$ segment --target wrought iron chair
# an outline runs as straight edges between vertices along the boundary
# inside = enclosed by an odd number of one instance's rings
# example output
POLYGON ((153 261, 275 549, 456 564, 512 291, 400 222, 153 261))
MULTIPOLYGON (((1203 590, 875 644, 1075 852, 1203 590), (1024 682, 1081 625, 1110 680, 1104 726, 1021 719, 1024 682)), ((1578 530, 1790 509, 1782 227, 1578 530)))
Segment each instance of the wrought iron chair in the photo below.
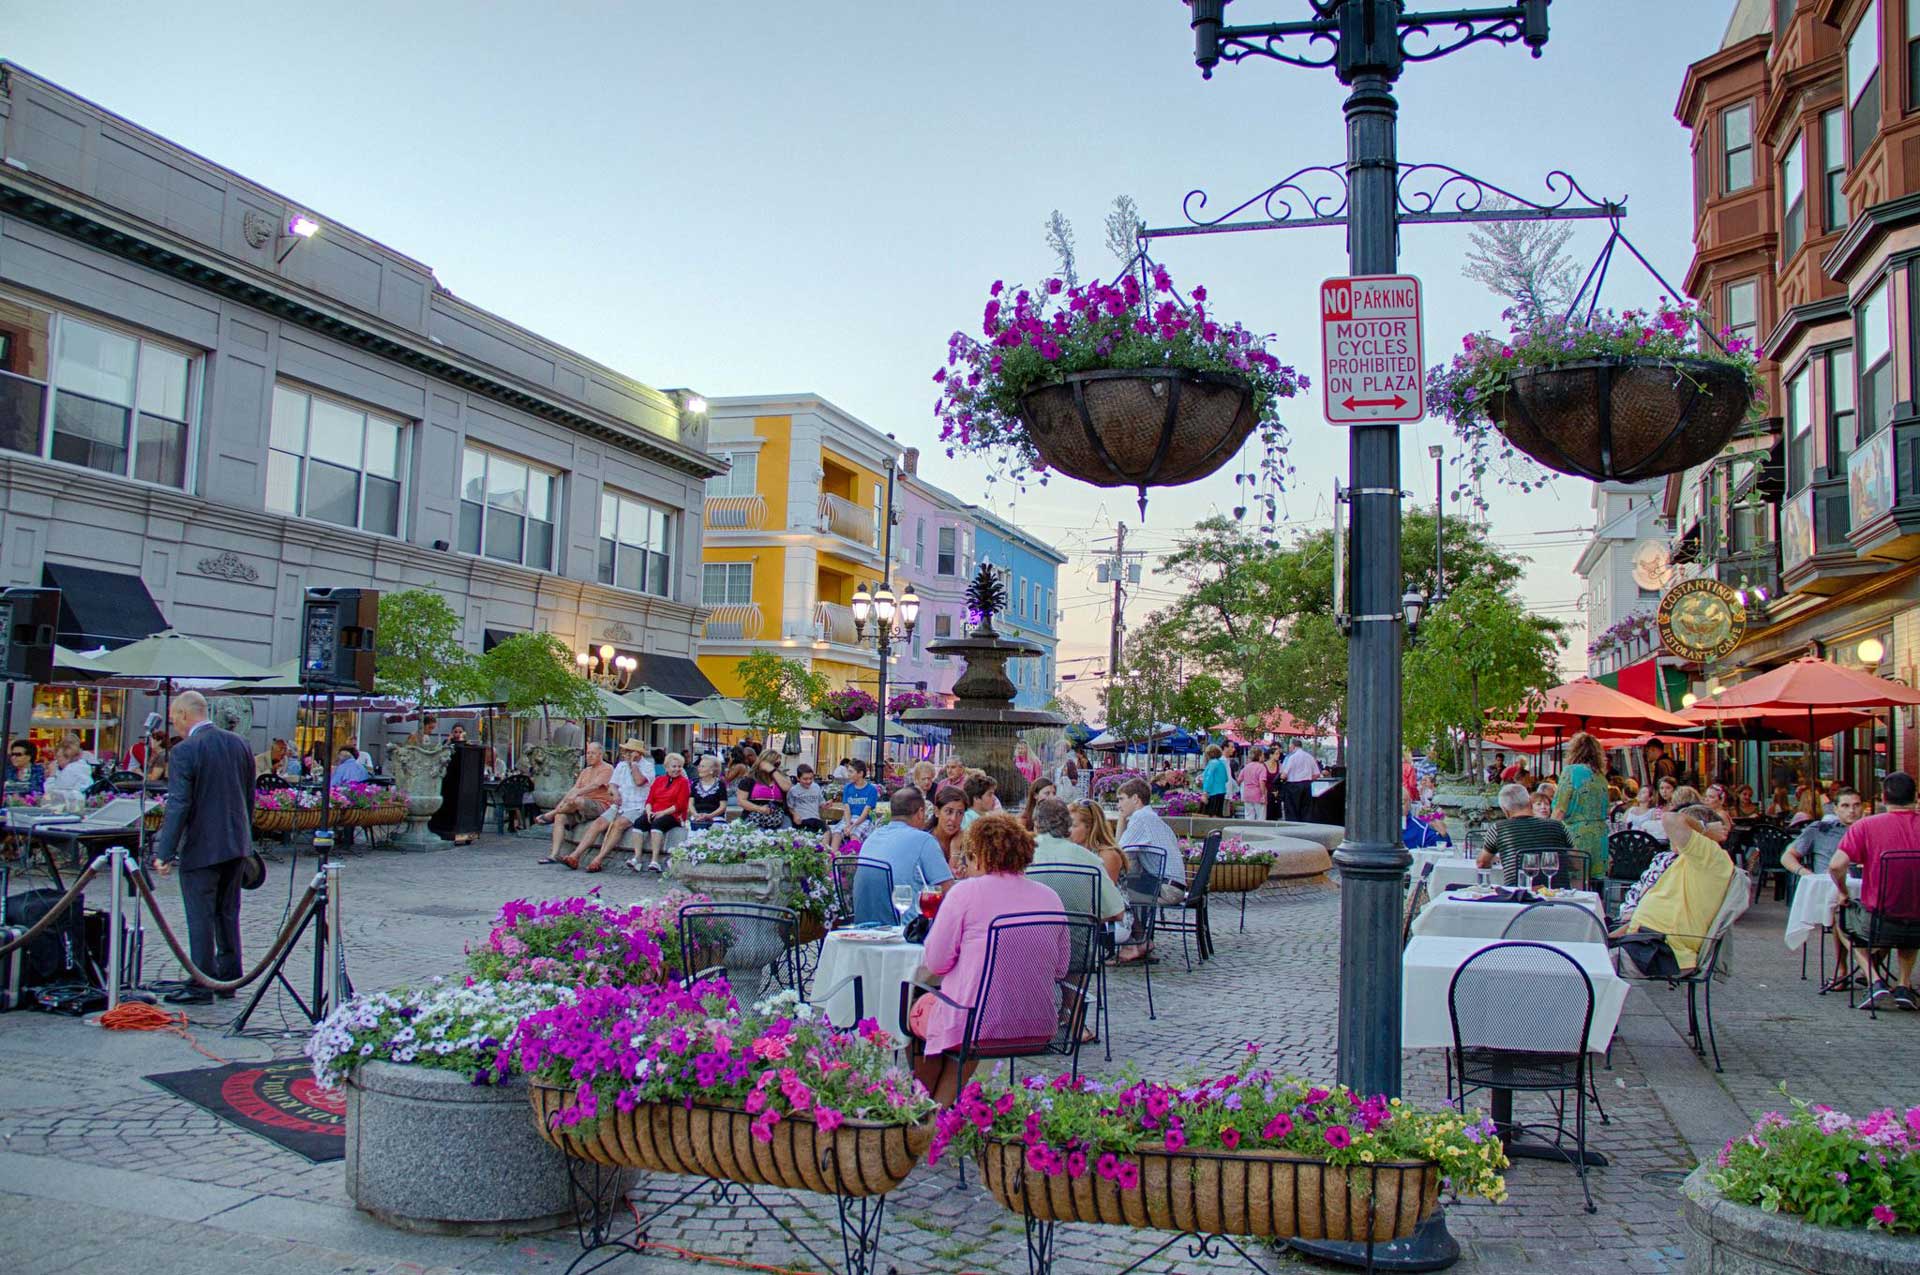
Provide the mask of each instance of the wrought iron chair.
POLYGON ((106 777, 116 792, 138 792, 143 788, 145 781, 144 774, 136 770, 116 770, 106 777))
POLYGON ((1077 974, 1079 961, 1091 961, 1094 987, 1093 1011, 1096 1016, 1096 1031, 1103 1042, 1106 1060, 1112 1061, 1110 1015, 1106 979, 1107 960, 1112 951, 1111 934, 1099 914, 1101 869, 1068 864, 1044 864, 1028 868, 1025 875, 1048 886, 1060 897, 1063 910, 1069 917, 1089 920, 1096 926, 1095 942, 1085 954, 1076 949, 1070 974, 1077 974))
POLYGON ((1550 943, 1573 942, 1605 944, 1607 933, 1599 917, 1587 908, 1572 902, 1546 901, 1528 905, 1511 919, 1502 934, 1502 940, 1530 940, 1550 943))
MULTIPOLYGON (((1863 877, 1862 896, 1871 887, 1879 907, 1868 912, 1857 898, 1847 908, 1864 917, 1864 932, 1847 928, 1843 912, 1841 928, 1851 946, 1865 955, 1869 968, 1869 982, 1882 981, 1893 987, 1897 982, 1887 963, 1887 955, 1901 945, 1888 937, 1893 924, 1907 930, 1920 925, 1920 849, 1885 851, 1876 856, 1863 877)), ((1849 980, 1849 1008, 1855 1006, 1854 984, 1849 980)), ((1877 1020, 1877 1008, 1868 1000, 1869 1016, 1877 1020)))
MULTIPOLYGON (((1070 1074, 1076 1076, 1083 1029, 1086 1025, 1088 984, 1097 965, 1098 925, 1086 917, 1054 912, 1034 912, 1003 915, 989 925, 980 985, 971 1005, 960 1004, 941 990, 913 982, 901 985, 900 1022, 906 1025, 915 988, 965 1015, 961 1043, 947 1055, 961 1068, 984 1059, 1008 1059, 1011 1076, 1012 1060, 1024 1057, 1060 1056, 1070 1060, 1070 1074)), ((909 1034, 909 1055, 924 1055, 924 1045, 909 1034)))
POLYGON ((1138 947, 1145 953, 1138 961, 1114 962, 1118 967, 1129 968, 1137 964, 1143 971, 1150 1021, 1157 1019, 1151 984, 1152 946, 1163 914, 1159 893, 1166 878, 1166 852, 1155 847, 1140 846, 1122 848, 1129 863, 1119 882, 1128 899, 1132 930, 1131 938, 1123 940, 1124 945, 1138 947))
POLYGON ((1545 943, 1502 941, 1473 953, 1455 972, 1447 993, 1454 1040, 1453 1066, 1460 1079, 1459 1106, 1463 1112, 1469 1093, 1482 1088, 1494 1091, 1495 1118, 1507 1117, 1506 1134, 1528 1127, 1511 1120, 1511 1095, 1519 1091, 1554 1094, 1553 1147, 1576 1166, 1589 1214, 1596 1211, 1587 1179, 1586 1122, 1589 1059, 1588 1044, 1595 999, 1591 978, 1572 956, 1545 943), (1565 1104, 1568 1091, 1575 1095, 1574 1150, 1565 1149, 1565 1104))
POLYGON ((1616 918, 1625 895, 1647 870, 1656 856, 1665 848, 1663 843, 1649 834, 1635 829, 1626 829, 1611 833, 1608 838, 1609 866, 1600 884, 1604 907, 1609 918, 1616 918))
POLYGON ((1409 890, 1403 916, 1402 937, 1403 948, 1412 936, 1411 928, 1417 915, 1430 899, 1428 884, 1435 866, 1431 861, 1422 865, 1409 890))
POLYGON ((1213 953, 1208 905, 1210 880, 1223 836, 1217 829, 1205 838, 1195 870, 1187 884, 1186 894, 1178 904, 1163 907, 1157 927, 1163 932, 1176 932, 1181 935, 1185 968, 1191 973, 1191 958, 1186 937, 1191 933, 1203 964, 1213 953))
POLYGON ((898 918, 892 909, 893 875, 890 865, 880 860, 863 858, 853 855, 843 855, 833 860, 831 866, 836 912, 830 923, 831 928, 868 921, 884 924, 894 923, 898 918), (872 899, 885 900, 887 916, 861 916, 855 900, 866 899, 872 912, 872 899))
POLYGON ((1752 902, 1756 902, 1769 877, 1774 881, 1776 901, 1785 901, 1791 873, 1783 867, 1782 858, 1794 837, 1772 820, 1755 826, 1749 838, 1748 847, 1752 868, 1752 902))
POLYGON ((1712 985, 1731 976, 1730 945, 1733 925, 1750 904, 1750 880, 1744 871, 1736 866, 1726 892, 1706 935, 1667 935, 1687 939, 1698 943, 1695 967, 1670 977, 1643 975, 1631 961, 1614 960, 1616 969, 1623 977, 1644 982, 1664 982, 1671 986, 1685 986, 1687 993, 1690 1045, 1703 1061, 1710 1045, 1716 1073, 1722 1070, 1712 1019, 1712 985), (1706 1035, 1702 1038, 1702 1019, 1706 1035))
POLYGON ((798 930, 798 915, 791 909, 779 906, 736 902, 687 903, 678 912, 678 929, 683 969, 689 979, 725 975, 734 985, 743 1003, 756 998, 769 983, 804 996, 795 941, 798 930))
POLYGON ((496 831, 504 835, 510 828, 516 832, 520 830, 523 809, 527 796, 533 791, 533 780, 526 775, 512 774, 501 780, 494 794, 496 825, 496 831))

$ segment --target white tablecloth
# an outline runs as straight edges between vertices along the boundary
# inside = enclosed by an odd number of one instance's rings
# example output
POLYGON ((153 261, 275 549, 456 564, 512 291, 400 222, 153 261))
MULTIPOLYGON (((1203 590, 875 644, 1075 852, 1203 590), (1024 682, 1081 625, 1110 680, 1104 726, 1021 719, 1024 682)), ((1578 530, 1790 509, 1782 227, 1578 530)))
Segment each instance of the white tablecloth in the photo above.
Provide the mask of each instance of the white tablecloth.
MULTIPOLYGON (((1454 1044, 1448 998, 1454 972, 1474 953, 1490 945, 1484 939, 1452 936, 1417 936, 1409 940, 1403 955, 1403 1049, 1449 1048, 1454 1044)), ((1560 943, 1552 945, 1574 957, 1591 980, 1594 992, 1594 1011, 1588 1037, 1588 1050, 1601 1053, 1608 1048, 1630 986, 1613 970, 1608 947, 1595 943, 1560 943)))
POLYGON ((1432 872, 1428 878, 1427 887, 1430 896, 1440 896, 1452 885, 1470 885, 1482 883, 1498 883, 1499 868, 1480 870, 1475 865, 1475 859, 1458 848, 1441 847, 1439 848, 1410 850, 1413 861, 1410 867, 1409 885, 1418 880, 1421 871, 1428 864, 1432 864, 1432 872))
MULTIPOLYGON (((1837 890, 1830 876, 1824 872, 1817 872, 1809 876, 1798 877, 1785 928, 1785 944, 1790 949, 1799 949, 1820 926, 1834 924, 1833 913, 1837 899, 1837 890)), ((1862 887, 1861 877, 1852 876, 1847 880, 1850 897, 1857 898, 1862 887)))
POLYGON ((861 941, 849 939, 847 930, 827 934, 819 963, 812 980, 813 1002, 837 1027, 850 1028, 856 1019, 852 985, 848 984, 823 1000, 819 998, 851 976, 860 975, 864 1016, 876 1019, 894 1034, 897 1046, 906 1044, 900 1031, 899 1004, 901 987, 912 979, 923 958, 924 946, 899 940, 883 941, 861 941))
MULTIPOLYGON (((1508 924, 1528 905, 1485 901, 1470 901, 1456 897, 1436 894, 1415 918, 1411 930, 1415 936, 1448 936, 1486 940, 1501 938, 1508 924)), ((1598 894, 1582 891, 1566 891, 1555 896, 1555 902, 1572 902, 1585 907, 1604 923, 1603 907, 1598 894)))

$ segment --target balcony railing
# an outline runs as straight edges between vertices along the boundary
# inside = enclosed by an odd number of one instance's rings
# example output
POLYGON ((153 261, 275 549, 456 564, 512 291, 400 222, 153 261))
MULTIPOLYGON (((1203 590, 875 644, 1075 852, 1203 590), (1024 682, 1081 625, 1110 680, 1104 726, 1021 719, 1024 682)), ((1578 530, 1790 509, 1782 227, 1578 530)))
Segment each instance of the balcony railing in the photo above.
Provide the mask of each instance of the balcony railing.
POLYGON ((878 544, 875 519, 871 511, 841 497, 824 492, 819 498, 818 513, 820 529, 868 548, 876 548, 878 544))
POLYGON ((815 606, 815 625, 816 637, 820 640, 848 646, 857 644, 860 639, 854 623, 852 608, 841 604, 821 602, 815 606))
POLYGON ((714 530, 764 530, 767 511, 765 499, 757 495, 709 497, 705 500, 705 527, 714 530))
POLYGON ((722 604, 713 606, 704 628, 704 637, 715 640, 755 641, 760 639, 763 625, 761 607, 756 603, 741 604, 722 604))

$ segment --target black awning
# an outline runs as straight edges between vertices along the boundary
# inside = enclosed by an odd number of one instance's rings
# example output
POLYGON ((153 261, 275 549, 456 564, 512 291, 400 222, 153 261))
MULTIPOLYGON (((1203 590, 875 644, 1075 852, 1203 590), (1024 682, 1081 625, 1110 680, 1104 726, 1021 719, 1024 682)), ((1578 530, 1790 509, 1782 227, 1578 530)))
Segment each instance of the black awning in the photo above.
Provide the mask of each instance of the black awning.
POLYGON ((72 650, 89 651, 102 646, 113 650, 166 629, 168 624, 139 576, 67 564, 43 564, 43 585, 62 590, 56 641, 72 650))
POLYGON ((519 631, 499 629, 488 627, 483 629, 483 653, 491 650, 512 637, 521 636, 519 631))
POLYGON ((645 686, 685 703, 691 703, 718 693, 717 688, 691 658, 653 653, 632 652, 639 664, 631 683, 645 686))

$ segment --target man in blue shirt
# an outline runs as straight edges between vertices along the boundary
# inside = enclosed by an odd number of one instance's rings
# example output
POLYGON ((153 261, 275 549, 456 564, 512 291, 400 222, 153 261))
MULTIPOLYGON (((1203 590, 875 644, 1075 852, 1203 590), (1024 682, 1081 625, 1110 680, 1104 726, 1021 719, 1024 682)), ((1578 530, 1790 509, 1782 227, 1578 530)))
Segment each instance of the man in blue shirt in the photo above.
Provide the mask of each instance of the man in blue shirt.
POLYGON ((924 888, 943 886, 953 878, 938 843, 927 830, 929 814, 924 797, 910 785, 896 791, 890 798, 891 821, 872 832, 862 845, 859 859, 886 865, 892 876, 875 871, 855 871, 853 894, 855 923, 895 924, 901 919, 893 905, 890 887, 912 885, 916 898, 924 888))
POLYGON ((849 777, 843 784, 841 798, 845 808, 844 818, 829 831, 828 846, 830 852, 837 849, 843 840, 850 837, 863 840, 870 826, 870 814, 881 798, 879 789, 868 777, 868 765, 860 759, 850 759, 846 764, 850 771, 849 777))
POLYGON ((338 751, 336 764, 329 782, 336 787, 349 783, 365 783, 369 778, 368 772, 358 759, 356 750, 350 745, 342 745, 338 751))

